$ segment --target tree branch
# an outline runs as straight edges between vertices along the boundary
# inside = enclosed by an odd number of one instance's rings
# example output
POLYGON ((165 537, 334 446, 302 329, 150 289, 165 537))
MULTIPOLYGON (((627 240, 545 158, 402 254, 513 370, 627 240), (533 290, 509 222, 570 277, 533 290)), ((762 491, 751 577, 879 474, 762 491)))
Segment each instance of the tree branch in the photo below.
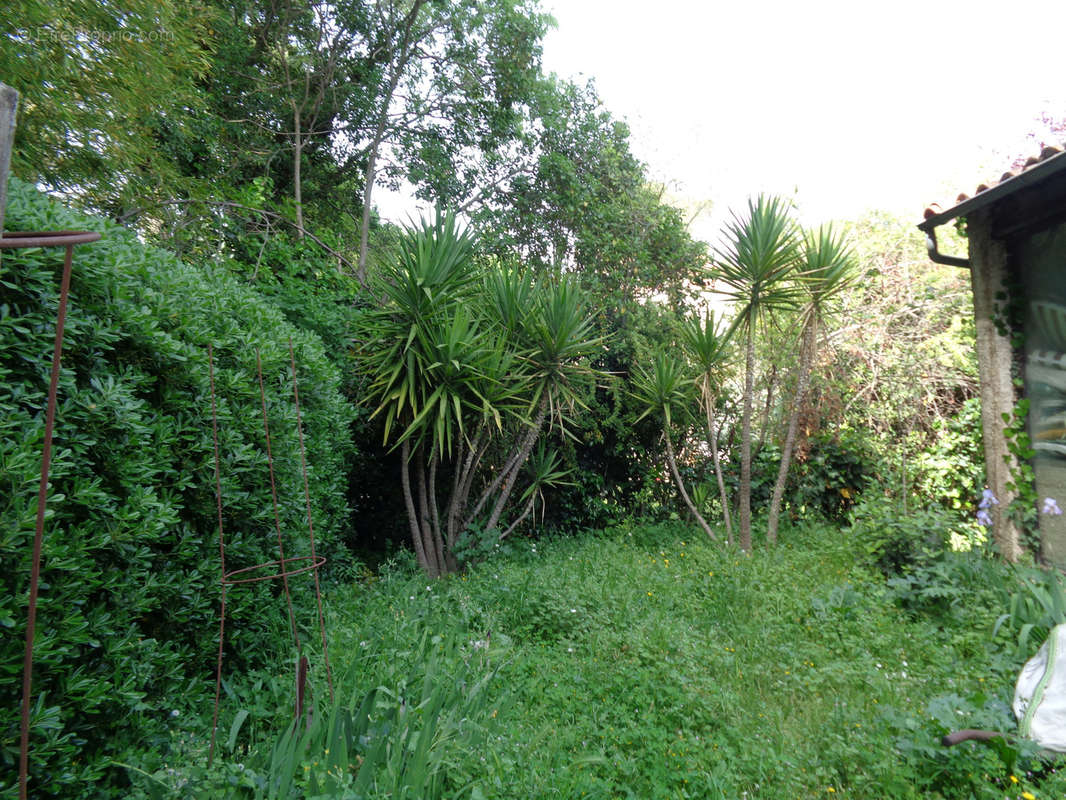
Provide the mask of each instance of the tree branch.
POLYGON ((329 246, 318 237, 302 226, 278 213, 230 201, 215 201, 196 199, 172 199, 136 208, 121 215, 114 220, 119 224, 123 224, 128 220, 150 209, 167 206, 188 205, 202 205, 206 206, 241 210, 260 215, 267 219, 283 222, 314 242, 331 256, 349 267, 354 273, 357 267, 340 253, 329 246))

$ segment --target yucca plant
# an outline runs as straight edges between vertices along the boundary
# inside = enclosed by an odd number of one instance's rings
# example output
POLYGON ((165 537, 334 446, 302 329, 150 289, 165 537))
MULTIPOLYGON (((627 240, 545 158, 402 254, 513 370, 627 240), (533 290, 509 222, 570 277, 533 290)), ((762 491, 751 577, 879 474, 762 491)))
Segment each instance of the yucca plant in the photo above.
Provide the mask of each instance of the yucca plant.
POLYGON ((530 292, 513 292, 507 298, 514 304, 528 304, 532 298, 531 311, 523 318, 515 309, 500 318, 521 320, 516 328, 508 332, 520 358, 525 361, 529 404, 527 412, 532 414, 532 421, 511 460, 510 470, 504 470, 500 493, 485 525, 490 532, 496 529, 520 470, 527 460, 547 421, 556 422, 565 434, 568 415, 578 406, 582 406, 581 394, 599 374, 587 366, 586 360, 603 340, 593 334, 592 319, 587 310, 584 295, 575 282, 567 279, 549 279, 534 283, 530 292))
POLYGON ((790 216, 788 203, 780 198, 760 196, 756 201, 749 201, 746 216, 732 215, 732 221, 727 224, 723 244, 715 251, 714 272, 721 283, 720 292, 734 303, 734 319, 729 333, 742 332, 745 350, 745 366, 742 410, 741 469, 738 504, 739 528, 739 544, 746 552, 751 550, 751 427, 755 364, 755 333, 757 325, 768 315, 796 308, 801 294, 793 280, 800 257, 802 240, 799 228, 790 216))
POLYGON ((708 309, 702 317, 691 317, 684 319, 682 327, 682 340, 688 357, 696 366, 698 374, 696 380, 700 395, 700 402, 705 414, 708 443, 712 453, 713 463, 722 509, 727 542, 731 542, 733 534, 729 501, 722 472, 718 443, 719 431, 715 421, 717 406, 718 387, 721 381, 729 353, 729 333, 721 323, 715 319, 714 313, 708 309))
POLYGON ((559 452, 541 440, 526 462, 526 472, 531 478, 530 483, 519 499, 525 504, 521 513, 499 537, 501 540, 506 537, 531 514, 535 512, 537 501, 544 507, 544 489, 570 485, 574 482, 563 480, 574 470, 563 466, 559 452))
POLYGON ((767 539, 771 544, 776 542, 779 515, 796 437, 799 418, 810 382, 811 370, 817 354, 821 331, 832 312, 832 301, 853 283, 857 275, 855 258, 843 236, 828 225, 804 234, 804 248, 795 281, 803 296, 798 318, 800 330, 800 354, 796 384, 778 472, 772 495, 767 527, 767 539))
POLYGON ((453 551, 461 535, 474 530, 498 537, 514 528, 506 522, 517 480, 546 424, 558 422, 562 429, 594 374, 584 362, 601 341, 594 336, 584 297, 575 284, 565 279, 535 281, 523 271, 475 267, 473 238, 460 230, 454 216, 438 214, 436 220, 406 232, 395 262, 382 270, 376 291, 385 301, 378 311, 367 316, 363 330, 362 365, 370 377, 368 395, 384 422, 384 439, 402 451, 401 485, 413 544, 419 563, 432 578, 458 568, 453 551))
POLYGON ((679 472, 671 433, 674 420, 685 415, 692 402, 691 390, 694 384, 684 373, 683 365, 661 352, 655 356, 650 372, 641 368, 634 377, 632 395, 645 407, 637 421, 651 415, 662 417, 663 435, 669 467, 682 500, 709 538, 715 540, 716 536, 689 495, 679 472))

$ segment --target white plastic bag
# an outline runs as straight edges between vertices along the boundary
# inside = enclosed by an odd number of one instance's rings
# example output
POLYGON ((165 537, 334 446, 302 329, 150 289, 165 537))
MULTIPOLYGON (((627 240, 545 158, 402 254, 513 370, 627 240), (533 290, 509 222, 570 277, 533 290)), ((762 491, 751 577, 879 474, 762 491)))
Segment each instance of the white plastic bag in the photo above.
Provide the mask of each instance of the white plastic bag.
POLYGON ((1058 752, 1066 752, 1066 624, 1059 624, 1052 629, 1048 638, 1036 654, 1024 665, 1017 682, 1013 705, 1013 710, 1019 721, 1019 734, 1023 737, 1034 741, 1043 748, 1058 752))

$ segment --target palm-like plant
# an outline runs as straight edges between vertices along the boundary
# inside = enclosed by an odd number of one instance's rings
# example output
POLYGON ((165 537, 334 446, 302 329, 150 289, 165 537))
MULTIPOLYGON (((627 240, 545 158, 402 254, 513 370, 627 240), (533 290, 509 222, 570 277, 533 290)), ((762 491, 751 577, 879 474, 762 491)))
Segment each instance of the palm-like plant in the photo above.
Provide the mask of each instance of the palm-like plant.
POLYGON ((729 334, 715 318, 714 313, 708 310, 703 317, 692 317, 684 319, 682 327, 682 340, 688 356, 695 364, 698 371, 696 381, 700 394, 700 401, 704 411, 709 445, 711 449, 722 509, 727 542, 731 542, 733 534, 729 501, 726 490, 720 462, 718 442, 718 428, 715 422, 717 387, 720 383, 722 371, 728 355, 729 334))
POLYGON ((535 510, 537 502, 541 502, 542 516, 545 502, 544 489, 574 484, 570 481, 564 480, 573 470, 563 466, 558 451, 548 446, 542 439, 527 461, 526 470, 532 480, 520 498, 525 504, 522 512, 499 537, 501 540, 505 538, 535 510))
POLYGON ((550 415, 562 419, 577 401, 582 377, 590 373, 581 362, 597 345, 581 294, 570 282, 536 283, 521 273, 510 271, 477 272, 474 265, 472 236, 460 231, 454 216, 438 214, 436 219, 406 233, 395 261, 384 269, 374 290, 384 301, 380 310, 367 316, 361 353, 375 412, 384 418, 385 440, 402 450, 401 482, 414 548, 420 564, 432 577, 456 568, 452 551, 462 532, 475 526, 493 534, 500 525, 518 477, 550 415), (502 457, 489 480, 479 480, 494 455, 502 457), (438 486, 438 473, 447 477, 438 486))
POLYGON ((477 363, 491 355, 479 344, 478 323, 465 309, 474 277, 472 260, 473 238, 460 230, 453 215, 438 214, 434 222, 409 230, 400 243, 396 260, 385 266, 374 289, 383 301, 378 312, 368 317, 368 346, 363 350, 371 378, 369 392, 380 400, 374 414, 385 414, 384 436, 387 442, 394 425, 404 425, 400 440, 417 446, 432 438, 440 450, 450 449, 462 428, 463 410, 471 401, 464 379, 479 374, 485 365, 477 363))
POLYGON ((745 347, 745 369, 742 414, 741 467, 738 504, 739 509, 740 547, 748 552, 751 548, 751 424, 754 387, 755 355, 755 328, 766 315, 795 308, 798 303, 799 291, 792 281, 799 258, 802 238, 798 227, 789 215, 788 204, 780 198, 760 196, 757 201, 749 201, 747 216, 734 215, 727 227, 723 245, 715 252, 715 274, 722 284, 721 292, 735 303, 735 316, 729 333, 743 331, 745 347))
POLYGON ((593 334, 592 320, 587 310, 584 295, 573 281, 564 279, 539 281, 526 290, 517 289, 514 284, 522 281, 522 277, 512 276, 503 281, 492 281, 495 312, 514 343, 524 364, 530 422, 517 448, 497 478, 500 483, 499 493, 484 528, 492 532, 497 526, 520 470, 527 460, 547 420, 557 421, 565 433, 567 416, 580 404, 581 387, 597 374, 584 365, 584 361, 603 340, 593 334))
POLYGON ((435 502, 437 467, 466 436, 466 422, 474 415, 499 419, 502 410, 486 398, 498 399, 503 353, 480 336, 482 323, 470 313, 468 303, 474 278, 472 236, 460 230, 454 215, 438 214, 435 220, 409 230, 401 240, 395 260, 385 266, 374 285, 375 292, 383 301, 379 310, 367 317, 364 331, 363 364, 370 378, 368 393, 377 404, 373 415, 383 415, 385 442, 399 429, 395 444, 402 448, 401 480, 406 511, 418 562, 433 577, 448 570, 447 548, 439 525, 435 502))
POLYGON ((689 510, 708 536, 714 541, 716 536, 701 514, 688 493, 678 470, 671 432, 674 419, 691 406, 690 390, 694 382, 685 376, 682 365, 661 352, 655 358, 650 372, 642 369, 634 376, 633 395, 645 408, 637 421, 653 414, 663 418, 663 434, 669 467, 682 499, 689 510))
POLYGON ((795 280, 805 295, 797 320, 801 330, 799 370, 777 478, 774 487, 768 519, 767 538, 770 543, 776 542, 777 529, 784 489, 790 466, 799 418, 810 381, 810 375, 817 351, 820 332, 831 311, 832 301, 854 282, 857 274, 853 254, 844 237, 828 225, 805 235, 802 260, 795 280))

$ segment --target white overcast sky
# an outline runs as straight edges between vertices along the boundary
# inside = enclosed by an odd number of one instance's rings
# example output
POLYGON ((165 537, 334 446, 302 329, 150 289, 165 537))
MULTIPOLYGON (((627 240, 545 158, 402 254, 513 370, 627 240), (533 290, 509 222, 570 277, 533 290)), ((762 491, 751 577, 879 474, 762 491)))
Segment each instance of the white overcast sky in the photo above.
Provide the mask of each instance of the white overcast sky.
POLYGON ((650 178, 667 183, 680 204, 713 201, 713 216, 693 226, 699 238, 713 239, 726 209, 761 191, 795 195, 805 223, 852 218, 872 207, 919 219, 927 202, 948 200, 1003 172, 1014 154, 1035 148, 1024 139, 1042 110, 1066 118, 1066 0, 972 0, 968 2, 869 0, 734 0, 542 0, 559 25, 544 41, 544 69, 572 79, 593 78, 608 110, 629 122, 634 153, 649 165, 650 178))

